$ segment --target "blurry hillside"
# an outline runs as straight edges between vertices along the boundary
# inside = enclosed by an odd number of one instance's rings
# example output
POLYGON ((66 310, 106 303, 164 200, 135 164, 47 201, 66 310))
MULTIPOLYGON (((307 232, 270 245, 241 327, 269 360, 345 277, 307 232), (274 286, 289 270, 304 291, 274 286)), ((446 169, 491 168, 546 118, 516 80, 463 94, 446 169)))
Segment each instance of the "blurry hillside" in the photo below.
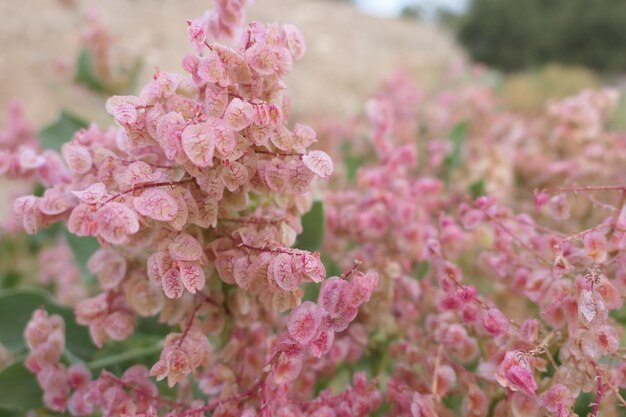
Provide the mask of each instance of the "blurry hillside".
MULTIPOLYGON (((102 98, 94 97, 78 87, 67 88, 80 47, 79 40, 86 12, 96 7, 120 46, 116 53, 130 58, 141 54, 144 61, 141 84, 150 76, 155 65, 166 71, 180 71, 180 59, 189 49, 186 38, 185 20, 196 16, 212 5, 212 0, 108 0, 104 2, 93 0, 3 0, 0 4, 0 14, 11 17, 0 26, 0 109, 14 96, 24 100, 28 118, 39 127, 53 120, 60 108, 67 108, 86 118, 104 122, 102 98)), ((377 18, 361 14, 353 6, 339 2, 304 0, 258 0, 249 8, 248 18, 268 22, 291 22, 299 26, 306 37, 308 50, 305 59, 297 63, 288 81, 295 111, 309 117, 313 115, 345 115, 361 108, 365 99, 383 79, 399 66, 406 66, 420 85, 433 85, 443 71, 461 59, 461 54, 449 37, 435 27, 407 21, 377 18)))

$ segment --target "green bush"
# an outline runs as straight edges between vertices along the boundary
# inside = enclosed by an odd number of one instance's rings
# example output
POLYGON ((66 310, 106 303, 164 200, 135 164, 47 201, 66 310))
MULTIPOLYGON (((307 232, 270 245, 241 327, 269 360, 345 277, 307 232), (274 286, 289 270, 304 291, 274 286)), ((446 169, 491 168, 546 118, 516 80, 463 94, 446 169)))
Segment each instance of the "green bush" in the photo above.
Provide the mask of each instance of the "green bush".
POLYGON ((603 72, 622 72, 626 67, 626 0, 473 0, 466 15, 460 20, 458 32, 460 42, 468 49, 471 56, 478 61, 508 71, 541 65, 546 63, 557 62, 569 65, 580 65, 603 72))

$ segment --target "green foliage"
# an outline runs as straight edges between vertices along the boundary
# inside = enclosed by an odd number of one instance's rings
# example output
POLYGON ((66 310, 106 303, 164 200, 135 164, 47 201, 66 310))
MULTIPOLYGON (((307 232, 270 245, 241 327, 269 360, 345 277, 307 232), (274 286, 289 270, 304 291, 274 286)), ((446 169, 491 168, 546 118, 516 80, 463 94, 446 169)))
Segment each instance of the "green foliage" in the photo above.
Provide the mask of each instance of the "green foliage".
POLYGON ((590 393, 582 392, 578 397, 574 405, 574 411, 580 416, 587 415, 591 411, 595 396, 595 393, 590 393))
POLYGON ((449 134, 447 139, 452 143, 452 150, 444 162, 444 178, 447 184, 449 183, 452 173, 455 170, 461 166, 463 157, 463 147, 467 138, 468 128, 468 124, 465 120, 455 125, 449 134))
POLYGON ((467 13, 461 20, 458 34, 461 42, 469 51, 474 59, 492 66, 508 71, 554 62, 572 65, 580 65, 605 72, 619 71, 626 67, 626 56, 623 52, 623 46, 626 42, 626 33, 623 29, 626 24, 626 1, 617 0, 473 0, 467 13))
POLYGON ((90 52, 87 48, 83 48, 78 55, 76 63, 76 68, 75 81, 79 84, 83 85, 92 91, 107 96, 121 94, 128 94, 134 92, 137 88, 138 81, 142 66, 142 61, 139 57, 130 66, 124 66, 119 68, 119 76, 112 80, 104 80, 99 76, 94 68, 93 60, 90 52))
POLYGON ((20 279, 20 274, 14 271, 9 271, 0 275, 0 288, 11 288, 15 286, 19 283, 20 279))
POLYGON ((515 111, 530 112, 542 111, 547 101, 551 99, 560 99, 574 95, 587 88, 598 88, 602 83, 596 73, 583 67, 565 66, 558 64, 549 64, 540 68, 535 68, 508 75, 501 86, 501 94, 506 105, 515 111))
POLYGON ((430 269, 430 265, 428 261, 421 261, 415 265, 413 269, 412 276, 416 278, 418 281, 422 279, 429 271, 430 269))
POLYGON ((2 343, 12 352, 22 352, 26 350, 23 334, 24 330, 34 311, 39 307, 43 307, 51 314, 59 314, 65 320, 66 340, 67 338, 66 349, 69 354, 86 361, 93 356, 96 348, 92 343, 86 327, 78 325, 75 321, 73 311, 69 308, 58 305, 45 292, 34 289, 12 289, 0 291, 0 333, 2 337, 2 343))
POLYGON ((141 364, 145 365, 149 368, 159 359, 160 353, 163 347, 161 341, 156 338, 142 337, 144 338, 134 338, 124 342, 110 343, 103 349, 97 352, 93 360, 87 363, 87 367, 93 372, 97 374, 104 369, 115 374, 120 375, 129 367, 134 365, 141 364))
POLYGON ((91 282, 95 279, 93 275, 87 267, 87 262, 93 253, 101 247, 96 238, 90 237, 80 237, 72 234, 65 230, 64 234, 69 246, 74 254, 75 260, 80 269, 82 278, 87 281, 91 282))
POLYGON ((342 274, 342 272, 338 264, 331 259, 331 258, 324 254, 321 254, 321 259, 324 266, 326 270, 326 275, 330 277, 331 276, 338 276, 342 274))
POLYGON ((486 195, 486 185, 484 179, 480 179, 474 182, 469 185, 469 192, 472 199, 475 199, 481 196, 486 195))
POLYGON ((56 121, 42 129, 39 133, 40 144, 45 149, 60 150, 61 146, 70 140, 76 131, 87 127, 87 123, 83 120, 76 116, 63 110, 56 121))
POLYGON ((76 65, 76 73, 75 78, 76 82, 84 85, 94 91, 101 93, 105 91, 105 86, 98 78, 93 71, 92 58, 90 52, 87 48, 83 48, 79 53, 76 65))
POLYGON ((111 342, 101 349, 96 348, 91 341, 87 328, 76 323, 72 309, 57 305, 45 292, 34 289, 14 289, 0 291, 0 332, 3 344, 17 356, 14 362, 0 371, 0 417, 19 415, 24 415, 25 410, 41 407, 42 394, 35 376, 24 367, 23 361, 26 350, 23 333, 27 323, 36 309, 43 306, 50 314, 59 314, 65 320, 66 348, 62 360, 65 364, 83 362, 96 376, 104 368, 120 376, 130 366, 137 364, 152 365, 159 357, 164 337, 170 328, 157 322, 156 318, 140 318, 136 330, 132 337, 122 342, 111 342))
POLYGON ((0 372, 0 417, 18 415, 24 415, 24 410, 34 409, 41 406, 42 400, 42 392, 34 374, 28 371, 21 360, 17 360, 0 372))
POLYGON ((320 201, 315 201, 310 211, 303 216, 302 219, 303 232, 298 237, 295 246, 297 248, 310 251, 318 251, 323 243, 325 229, 324 222, 324 214, 323 203, 320 201))
POLYGON ((341 153, 346 171, 346 178, 351 184, 355 181, 357 172, 360 166, 363 165, 363 158, 356 155, 353 151, 352 147, 352 143, 346 139, 341 144, 341 153))

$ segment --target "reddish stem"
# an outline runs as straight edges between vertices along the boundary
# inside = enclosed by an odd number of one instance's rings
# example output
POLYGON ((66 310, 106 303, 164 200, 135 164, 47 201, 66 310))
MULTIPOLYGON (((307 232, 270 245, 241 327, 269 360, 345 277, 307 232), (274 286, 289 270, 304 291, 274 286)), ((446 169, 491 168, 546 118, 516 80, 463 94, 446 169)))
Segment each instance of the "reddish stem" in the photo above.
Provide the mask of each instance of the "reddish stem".
POLYGON ((153 188, 165 186, 171 186, 180 185, 192 182, 195 180, 192 178, 182 180, 178 181, 171 181, 141 184, 119 193, 111 197, 101 204, 105 204, 110 202, 118 198, 127 194, 133 193, 137 191, 142 190, 149 188, 153 188))
POLYGON ((268 219, 256 217, 249 217, 247 218, 243 217, 241 218, 219 218, 218 221, 232 222, 248 224, 278 224, 286 219, 285 218, 273 219, 268 219))
POLYGON ((305 155, 301 153, 297 153, 277 152, 261 150, 255 150, 256 153, 261 154, 265 154, 277 156, 290 157, 297 157, 301 159, 301 158, 305 155))
POLYGON ((245 101, 253 105, 267 104, 262 100, 258 99, 248 99, 235 93, 230 93, 230 95, 243 101, 245 101))
POLYGON ((597 417, 599 412, 600 403, 605 394, 603 380, 601 371, 598 365, 595 361, 590 361, 596 373, 597 386, 597 390, 595 399, 593 405, 592 411, 590 412, 589 417, 597 417))
POLYGON ((222 404, 234 401, 241 401, 250 397, 258 391, 262 387, 270 373, 271 367, 280 355, 277 352, 263 369, 263 373, 259 376, 256 382, 252 386, 242 393, 234 394, 225 398, 220 399, 220 398, 208 402, 207 405, 200 408, 188 409, 177 415, 183 417, 194 413, 212 411, 217 407, 222 404))
POLYGON ((241 247, 242 247, 247 249, 262 252, 281 253, 283 253, 291 255, 295 255, 296 254, 292 251, 286 248, 277 248, 271 249, 273 248, 259 247, 253 246, 242 242, 236 246, 241 247))
POLYGON ((359 260, 356 259, 355 258, 353 267, 348 271, 340 275, 341 280, 342 279, 345 279, 349 277, 352 273, 356 271, 358 267, 362 262, 359 260))
POLYGON ((483 212, 490 221, 499 227, 507 234, 512 238, 520 245, 540 260, 547 264, 548 266, 552 266, 552 262, 543 256, 539 253, 533 248, 524 242, 520 239, 506 227, 506 226, 489 214, 484 210, 482 210, 483 212))
POLYGON ((626 191, 626 186, 622 185, 605 185, 603 186, 580 186, 564 187, 548 188, 541 190, 548 193, 563 192, 574 192, 572 193, 581 192, 589 192, 600 191, 615 190, 619 190, 626 191))
POLYGON ((119 385, 123 388, 129 390, 134 394, 139 397, 143 397, 160 403, 172 407, 183 407, 185 408, 190 407, 186 404, 180 403, 170 400, 156 396, 147 395, 146 393, 139 389, 125 382, 113 375, 109 373, 103 373, 101 377, 106 378, 119 385))
MULTIPOLYGON (((169 169, 173 169, 177 168, 175 166, 161 165, 150 164, 151 167, 156 168, 169 169)), ((122 160, 116 160, 123 164, 128 165, 135 162, 142 162, 144 161, 134 160, 126 160, 120 159, 122 160)))
POLYGON ((564 243, 571 240, 575 240, 583 237, 587 234, 604 228, 609 228, 613 226, 610 224, 600 224, 572 235, 569 236, 563 239, 556 244, 555 247, 559 247, 564 243))
POLYGON ((180 339, 178 344, 178 348, 180 348, 185 338, 188 334, 193 324, 193 322, 197 313, 202 305, 202 302, 199 302, 197 306, 195 307, 187 324, 183 332, 181 339, 180 339))

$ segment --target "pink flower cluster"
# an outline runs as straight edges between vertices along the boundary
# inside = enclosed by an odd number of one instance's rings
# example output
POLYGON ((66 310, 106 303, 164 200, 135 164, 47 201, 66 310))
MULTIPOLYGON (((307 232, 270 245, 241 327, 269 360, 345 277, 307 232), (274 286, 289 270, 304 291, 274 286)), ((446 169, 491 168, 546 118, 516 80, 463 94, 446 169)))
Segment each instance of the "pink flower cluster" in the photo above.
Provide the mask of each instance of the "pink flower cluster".
MULTIPOLYGON (((412 86, 407 76, 396 75, 367 103, 365 116, 330 125, 319 138, 324 151, 310 149, 319 137, 310 126, 290 123, 290 102, 283 79, 306 50, 301 33, 292 25, 253 23, 242 29, 244 1, 216 1, 216 10, 188 23, 188 36, 197 53, 186 55, 181 64, 187 75, 157 72, 137 96, 112 96, 105 105, 119 126, 103 130, 93 126, 80 131, 62 147, 58 169, 38 171, 46 191, 15 200, 14 209, 28 233, 62 220, 73 235, 95 237, 101 246, 87 262, 102 292, 82 293, 75 307, 76 322, 89 328, 92 340, 100 348, 116 342, 131 344, 144 318, 153 318, 169 328, 148 366, 135 365, 114 374, 105 370, 93 382, 87 367, 64 357, 65 340, 61 318, 37 309, 24 334, 30 351, 25 365, 38 377, 48 409, 78 416, 99 413, 105 417, 212 416, 346 417, 353 416, 573 417, 582 393, 593 395, 589 416, 610 415, 626 403, 619 391, 626 386, 622 309, 626 290, 626 190, 621 173, 626 157, 625 137, 605 127, 617 97, 611 90, 585 91, 574 97, 549 103, 544 113, 532 115, 504 111, 493 89, 474 79, 470 85, 451 79, 452 90, 427 95, 412 86), (345 156, 346 161, 323 190, 326 234, 321 254, 294 247, 303 228, 302 217, 312 206, 311 186, 314 178, 328 179, 345 156), (234 38, 241 36, 231 47, 212 42, 218 37, 234 38), (346 148, 336 140, 346 135, 356 137, 346 148), (152 379, 167 380, 170 390, 160 389, 152 379), (360 132, 369 132, 369 141, 357 142, 360 132), (350 157, 362 162, 355 173, 350 157)), ((76 276, 64 251, 49 250, 40 255, 49 265, 41 277, 61 288, 75 288, 57 275, 76 276)), ((23 175, 16 137, 32 135, 13 110, 5 148, 11 171, 23 175)), ((33 158, 45 158, 32 143, 33 158)))
POLYGON ((245 7, 249 0, 214 0, 214 8, 203 15, 193 20, 188 21, 188 33, 189 41, 199 50, 204 49, 206 41, 219 40, 223 38, 228 39, 234 39, 240 29, 245 23, 245 7))
MULTIPOLYGON (((345 268, 346 255, 365 260, 364 269, 379 271, 380 285, 358 321, 371 329, 379 329, 390 341, 389 353, 393 359, 386 390, 386 402, 393 410, 389 415, 435 416, 450 413, 444 400, 458 389, 465 397, 458 411, 467 416, 487 416, 490 402, 494 415, 572 415, 574 402, 581 392, 596 393, 591 415, 597 416, 602 402, 609 409, 622 401, 618 390, 625 381, 614 366, 601 364, 608 356, 623 367, 620 345, 621 325, 608 313, 621 309, 626 288, 622 282, 623 212, 623 185, 558 187, 563 172, 573 166, 582 168, 569 175, 569 180, 613 181, 615 170, 602 170, 570 149, 561 151, 562 143, 553 139, 568 125, 568 135, 581 135, 580 145, 597 155, 614 150, 609 165, 625 156, 618 135, 606 130, 605 123, 615 99, 611 91, 585 92, 574 98, 550 104, 545 114, 529 120, 525 115, 495 113, 488 90, 473 88, 467 96, 438 96, 421 104, 425 110, 408 115, 402 104, 416 99, 394 90, 407 91, 404 81, 396 76, 368 106, 373 152, 358 143, 352 148, 360 158, 371 162, 357 169, 356 184, 343 183, 325 195, 329 233, 324 251, 345 268), (507 167, 531 184, 543 186, 534 195, 540 214, 517 214, 515 210, 533 210, 531 205, 497 189, 495 194, 507 196, 509 207, 492 197, 468 198, 465 181, 446 173, 454 144, 437 139, 436 132, 454 129, 470 113, 462 157, 468 160, 457 170, 471 169, 473 158, 485 157, 484 145, 496 154, 517 149, 536 162, 536 153, 555 169, 530 171, 525 160, 507 167), (570 195, 587 194, 589 205, 578 197, 576 213, 570 195), (563 221, 568 220, 566 230, 583 230, 575 234, 557 231, 563 221), (592 228, 578 218, 584 213, 593 218, 592 228), (590 116, 584 120, 572 115, 581 108, 590 116), (567 155, 570 161, 562 165, 556 154, 567 155), (528 134, 532 145, 518 141, 528 134)), ((483 177, 487 190, 498 185, 499 177, 483 177)))
MULTIPOLYGON (((188 27, 199 53, 186 55, 181 64, 189 76, 157 72, 137 96, 112 96, 105 106, 119 126, 102 130, 94 126, 79 131, 60 149, 66 177, 47 186, 42 196, 29 195, 15 200, 14 209, 29 234, 58 221, 66 221, 70 234, 95 237, 101 245, 87 263, 103 292, 82 300, 75 306, 76 322, 87 327, 96 346, 133 337, 138 317, 158 316, 158 321, 174 328, 165 338, 159 360, 150 368, 131 367, 119 378, 107 372, 88 384, 85 392, 61 379, 57 386, 64 396, 53 408, 83 416, 85 402, 104 415, 155 416, 167 407, 169 415, 193 415, 212 410, 216 416, 250 414, 258 401, 261 412, 271 414, 285 407, 298 390, 289 386, 303 370, 304 361, 326 367, 321 357, 327 352, 334 362, 348 356, 355 336, 338 336, 340 351, 332 352, 334 336, 346 330, 378 284, 378 275, 355 270, 329 280, 319 254, 292 247, 302 229, 300 217, 312 207, 310 188, 314 178, 328 179, 334 170, 333 161, 324 151, 308 149, 317 141, 314 129, 303 124, 289 125, 290 104, 282 79, 305 51, 303 36, 294 26, 250 23, 240 43, 232 48, 208 41, 197 19, 188 27), (202 382, 199 388, 216 399, 205 403, 183 395, 179 403, 162 398, 149 379, 151 375, 186 393, 192 377, 202 382), (303 301, 302 283, 323 283, 318 304, 303 301), (286 317, 279 313, 292 310, 286 317)), ((230 34, 240 22, 243 3, 220 2, 215 15, 206 24, 213 36, 230 34)), ((361 376, 345 394, 342 409, 374 409, 381 399, 357 399, 374 390, 361 376)), ((49 363, 59 371, 62 345, 49 363)), ((315 404, 319 415, 334 404, 315 404)), ((51 385, 41 384, 45 392, 57 395, 51 385)), ((37 326, 40 311, 28 326, 37 326)))
POLYGON ((302 358, 307 351, 313 356, 319 358, 331 349, 335 336, 335 332, 341 332, 347 329, 349 325, 356 317, 359 307, 370 299, 371 295, 378 283, 378 276, 373 273, 363 273, 355 271, 351 280, 347 281, 344 277, 332 277, 323 282, 317 304, 311 301, 305 301, 291 311, 287 320, 287 335, 279 341, 275 348, 277 359, 274 365, 274 379, 279 383, 290 382, 298 376, 303 365, 302 358))
POLYGON ((44 285, 51 284, 54 286, 54 293, 55 297, 61 304, 73 306, 86 297, 87 293, 86 289, 81 281, 80 270, 76 264, 74 257, 69 247, 66 242, 60 241, 55 246, 43 248, 38 256, 40 271, 39 282, 44 285))
POLYGON ((64 323, 62 318, 57 315, 49 316, 45 310, 39 309, 34 312, 32 318, 25 330, 25 337, 30 353, 25 362, 28 369, 37 374, 38 381, 44 392, 43 400, 46 406, 53 411, 62 412, 68 409, 76 416, 85 416, 93 413, 94 407, 83 399, 87 391, 87 385, 91 379, 91 375, 88 369, 82 364, 75 364, 67 368, 60 363, 60 359, 64 351, 65 345, 64 323))
POLYGON ((31 125, 25 120, 21 103, 15 100, 8 105, 5 126, 0 133, 0 176, 10 179, 18 179, 31 181, 35 180, 48 186, 68 180, 68 173, 62 160, 57 153, 49 150, 41 150, 36 137, 35 132, 31 125))

